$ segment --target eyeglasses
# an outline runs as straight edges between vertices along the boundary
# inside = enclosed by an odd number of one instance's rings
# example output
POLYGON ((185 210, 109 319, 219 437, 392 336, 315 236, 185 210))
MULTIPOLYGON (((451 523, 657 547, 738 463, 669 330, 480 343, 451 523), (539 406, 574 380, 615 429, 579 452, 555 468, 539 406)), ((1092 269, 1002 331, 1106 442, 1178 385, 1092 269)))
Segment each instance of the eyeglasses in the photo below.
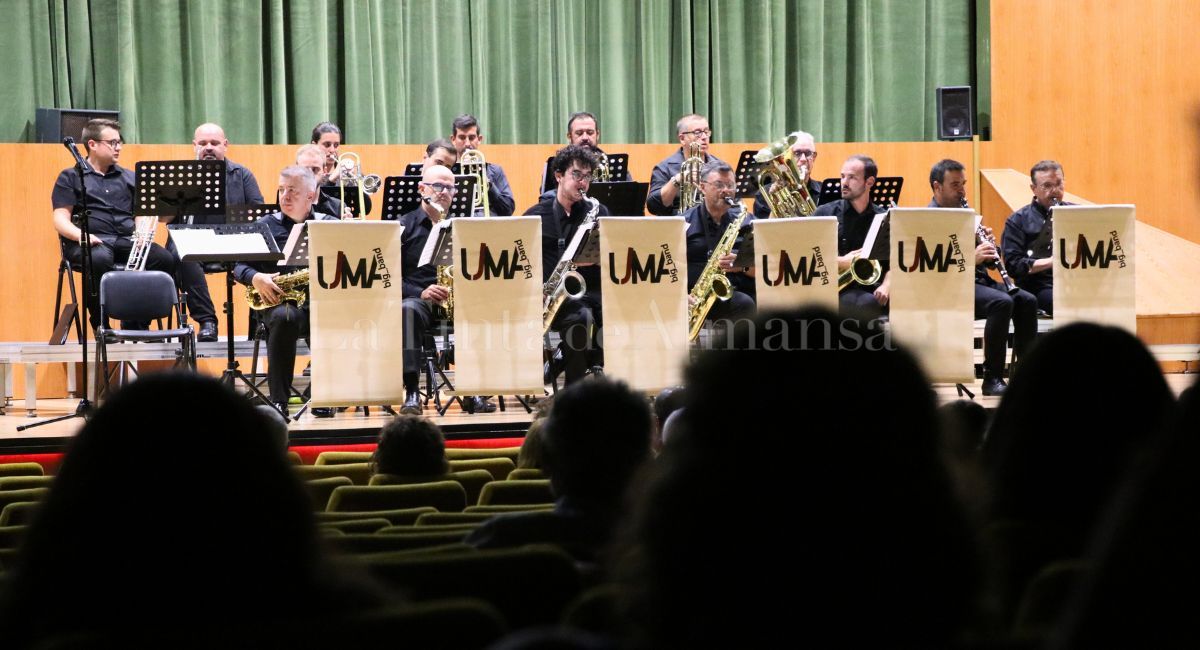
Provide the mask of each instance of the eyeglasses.
POLYGON ((731 190, 736 188, 736 183, 732 183, 720 181, 705 181, 701 184, 709 185, 719 191, 724 191, 731 190))
POLYGON ((576 169, 573 169, 569 171, 571 175, 576 181, 583 182, 591 182, 594 177, 591 172, 586 173, 576 169))
POLYGON ((114 149, 121 148, 124 144, 122 140, 118 139, 114 139, 112 140, 101 140, 98 142, 102 142, 108 145, 109 147, 114 149))
POLYGON ((810 159, 814 159, 817 155, 817 151, 802 150, 794 151, 794 155, 798 157, 802 157, 810 159))
POLYGON ((421 183, 438 193, 448 193, 452 194, 456 193, 456 186, 440 183, 421 183))
POLYGON ((686 135, 690 135, 696 138, 707 137, 711 136, 713 130, 705 128, 707 129, 697 129, 692 131, 688 131, 680 132, 680 136, 686 135))

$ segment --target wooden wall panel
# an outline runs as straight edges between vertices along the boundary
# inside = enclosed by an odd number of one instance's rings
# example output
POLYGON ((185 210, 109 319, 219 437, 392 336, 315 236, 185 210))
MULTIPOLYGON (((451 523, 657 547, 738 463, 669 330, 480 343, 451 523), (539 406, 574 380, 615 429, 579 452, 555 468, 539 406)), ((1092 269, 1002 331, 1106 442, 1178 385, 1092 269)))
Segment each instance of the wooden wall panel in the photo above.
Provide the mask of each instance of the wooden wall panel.
POLYGON ((1200 69, 1193 64, 1197 50, 1194 26, 1200 23, 1200 3, 1189 0, 991 0, 993 140, 984 146, 981 166, 1026 171, 1038 160, 1050 157, 1063 163, 1068 190, 1098 203, 1136 203, 1140 220, 1194 242, 1200 242, 1200 120, 1200 69))

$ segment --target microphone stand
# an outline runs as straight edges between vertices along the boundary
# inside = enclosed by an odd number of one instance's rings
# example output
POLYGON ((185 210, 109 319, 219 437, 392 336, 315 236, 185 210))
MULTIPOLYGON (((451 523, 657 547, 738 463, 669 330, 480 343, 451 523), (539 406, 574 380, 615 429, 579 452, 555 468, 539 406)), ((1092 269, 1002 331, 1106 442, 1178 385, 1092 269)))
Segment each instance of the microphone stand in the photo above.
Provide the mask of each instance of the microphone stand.
POLYGON ((91 214, 86 192, 85 174, 90 168, 78 151, 73 138, 65 137, 62 144, 70 151, 75 161, 75 166, 79 179, 79 199, 80 215, 78 219, 73 219, 80 229, 81 272, 85 295, 79 310, 79 317, 83 326, 83 334, 80 338, 82 365, 84 369, 80 383, 82 397, 74 413, 16 427, 18 432, 31 428, 45 425, 77 417, 89 419, 93 413, 95 408, 89 399, 87 331, 90 327, 88 316, 88 304, 97 298, 95 286, 92 282, 93 272, 91 246, 90 220, 91 214))

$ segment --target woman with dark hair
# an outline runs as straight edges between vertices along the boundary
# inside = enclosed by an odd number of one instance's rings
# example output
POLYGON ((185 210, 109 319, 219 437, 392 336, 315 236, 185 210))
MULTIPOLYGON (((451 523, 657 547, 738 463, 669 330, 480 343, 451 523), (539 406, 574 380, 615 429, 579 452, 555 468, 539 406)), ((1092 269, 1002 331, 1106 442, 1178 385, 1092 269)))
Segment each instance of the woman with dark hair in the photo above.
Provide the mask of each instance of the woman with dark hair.
POLYGON ((312 129, 311 143, 320 147, 324 153, 326 158, 324 173, 326 177, 332 172, 337 158, 342 139, 342 131, 337 125, 331 122, 325 121, 318 124, 312 129))
POLYGON ((55 480, 29 530, 6 584, 0 610, 0 635, 6 647, 23 647, 62 637, 106 638, 127 646, 140 637, 193 641, 224 635, 236 639, 349 613, 381 602, 370 583, 347 583, 345 570, 335 571, 322 554, 309 499, 282 452, 276 433, 248 402, 214 380, 190 374, 159 374, 139 379, 110 398, 72 441, 55 480), (202 451, 222 450, 219 460, 202 451))
POLYGON ((445 456, 445 439, 440 427, 427 419, 411 415, 401 415, 388 422, 381 430, 377 447, 371 458, 372 473, 412 477, 425 476, 434 477, 444 475, 449 470, 449 464, 445 456))

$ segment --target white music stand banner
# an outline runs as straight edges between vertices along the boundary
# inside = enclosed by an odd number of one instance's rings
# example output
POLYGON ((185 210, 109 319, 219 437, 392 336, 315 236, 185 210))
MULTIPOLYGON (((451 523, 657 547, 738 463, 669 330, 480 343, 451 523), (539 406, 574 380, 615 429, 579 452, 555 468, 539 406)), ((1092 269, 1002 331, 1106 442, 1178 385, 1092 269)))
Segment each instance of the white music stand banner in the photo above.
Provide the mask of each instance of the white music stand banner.
POLYGON ((483 219, 453 219, 455 359, 455 393, 464 395, 541 394, 543 390, 541 219, 536 217, 489 218, 483 219))
POLYGON ((839 304, 838 296, 837 245, 837 217, 808 217, 798 218, 760 219, 753 222, 757 302, 759 310, 793 308, 803 304, 815 304, 837 311, 839 304))
POLYGON ((1085 321, 1118 326, 1136 335, 1135 272, 1135 230, 1136 214, 1134 205, 1076 205, 1053 207, 1053 275, 1054 320, 1056 327, 1075 321, 1085 321))
POLYGON ((683 367, 688 354, 687 264, 685 242, 686 223, 681 217, 656 218, 601 217, 599 221, 605 375, 624 381, 636 390, 655 391, 681 384, 683 367))
POLYGON ((403 403, 405 394, 401 371, 403 357, 401 257, 401 234, 404 228, 397 222, 374 222, 315 221, 308 223, 310 285, 311 405, 318 406, 363 405, 387 405, 403 403))
POLYGON ((975 248, 973 211, 966 209, 912 208, 892 208, 890 220, 891 254, 890 279, 890 323, 896 340, 916 354, 931 382, 970 383, 974 381, 973 344, 975 248))

